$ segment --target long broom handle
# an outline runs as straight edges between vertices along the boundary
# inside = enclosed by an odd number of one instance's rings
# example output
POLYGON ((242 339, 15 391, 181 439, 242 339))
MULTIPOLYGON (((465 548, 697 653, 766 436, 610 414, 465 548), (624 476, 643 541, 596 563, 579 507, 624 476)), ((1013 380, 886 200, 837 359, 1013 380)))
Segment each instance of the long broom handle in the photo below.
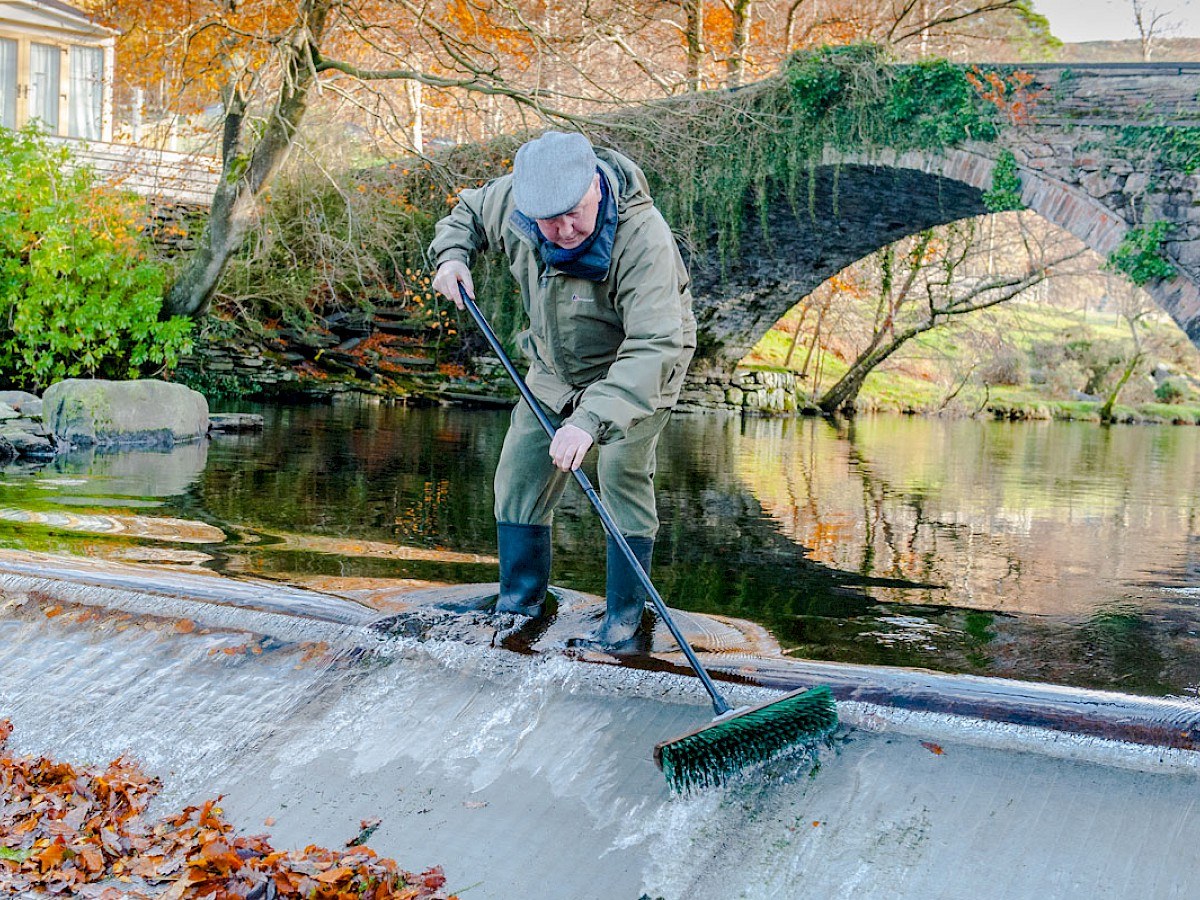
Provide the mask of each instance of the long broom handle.
MULTIPOLYGON (((598 513, 607 533, 615 542, 653 602, 658 614, 663 620, 712 699, 715 715, 720 716, 730 711, 732 707, 723 697, 669 613, 665 603, 651 581, 586 475, 581 468, 575 468, 572 473, 598 513)), ((518 390, 548 436, 553 440, 556 430, 505 352, 496 335, 474 301, 459 281, 459 291, 466 308, 518 390)))

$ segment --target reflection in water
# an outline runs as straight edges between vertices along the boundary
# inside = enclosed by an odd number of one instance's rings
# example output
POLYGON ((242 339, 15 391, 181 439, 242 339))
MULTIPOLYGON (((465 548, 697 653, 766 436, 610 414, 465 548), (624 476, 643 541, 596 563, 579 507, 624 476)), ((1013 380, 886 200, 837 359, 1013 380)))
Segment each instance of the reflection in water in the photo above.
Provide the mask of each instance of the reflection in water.
MULTIPOLYGON (((1198 474, 1200 429, 928 420, 881 416, 845 424, 679 415, 664 434, 657 477, 662 524, 652 574, 671 606, 744 618, 765 624, 783 645, 799 656, 1007 675, 1152 693, 1195 692, 1200 684, 1198 474)), ((491 481, 508 414, 347 405, 260 410, 268 419, 262 434, 215 439, 204 456, 134 455, 59 461, 46 470, 7 469, 0 480, 0 507, 49 514, 70 506, 90 515, 113 515, 130 505, 224 530, 227 541, 203 547, 212 568, 311 583, 337 579, 408 579, 408 583, 491 582, 495 576, 491 481)), ((591 594, 603 591, 604 534, 585 498, 570 490, 556 517, 554 583, 591 594)), ((143 541, 66 535, 0 521, 0 543, 49 552, 136 553, 143 541)))
POLYGON ((34 510, 10 508, 0 508, 0 522, 38 527, 61 532, 79 532, 105 536, 139 538, 149 540, 202 544, 221 543, 226 536, 218 529, 207 524, 168 517, 110 514, 86 514, 71 512, 41 512, 34 510))
MULTIPOLYGON (((887 644, 908 644, 945 653, 947 637, 964 664, 994 672, 1154 691, 1194 688, 1199 677, 1196 605, 1169 602, 1172 583, 1186 578, 1196 543, 1200 445, 1194 428, 1098 428, 1088 425, 919 420, 880 416, 832 427, 824 421, 752 423, 741 439, 738 473, 783 532, 809 551, 810 557, 838 570, 897 579, 907 585, 866 587, 867 594, 886 603, 933 607, 922 620, 893 622, 894 628, 857 633, 887 644)), ((828 623, 815 623, 816 631, 802 649, 821 656, 820 644, 830 640, 828 623)))
POLYGON ((738 472, 788 536, 810 549, 812 557, 837 568, 935 584, 928 592, 876 590, 871 593, 884 599, 940 603, 1022 614, 1089 616, 1123 596, 1122 588, 1143 581, 1149 569, 1169 570, 1183 563, 1194 527, 1200 458, 1193 429, 1106 429, 1089 426, 920 421, 878 416, 834 430, 822 422, 803 423, 795 430, 770 422, 747 441, 738 472))

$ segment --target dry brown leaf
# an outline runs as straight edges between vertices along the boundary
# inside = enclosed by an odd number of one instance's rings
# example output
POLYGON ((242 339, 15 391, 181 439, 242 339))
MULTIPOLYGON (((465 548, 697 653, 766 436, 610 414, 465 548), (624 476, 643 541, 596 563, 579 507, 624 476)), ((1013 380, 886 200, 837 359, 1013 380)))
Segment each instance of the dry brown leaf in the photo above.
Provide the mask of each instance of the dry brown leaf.
MULTIPOLYGON (((13 853, 0 866, 0 892, 51 893, 107 900, 114 895, 146 898, 142 890, 112 891, 95 883, 110 879, 136 888, 138 878, 154 884, 170 883, 156 900, 200 900, 223 897, 243 897, 269 882, 281 896, 311 896, 325 900, 355 900, 368 896, 375 900, 441 900, 446 879, 438 868, 414 876, 363 845, 339 852, 315 846, 289 852, 275 851, 264 835, 239 836, 224 818, 217 798, 149 823, 141 817, 159 787, 158 780, 145 775, 134 762, 120 757, 103 770, 67 765, 45 758, 18 758, 0 754, 0 780, 5 786, 5 802, 0 809, 0 829, 13 853)), ((0 744, 11 734, 11 723, 0 719, 0 744)), ((378 827, 378 818, 361 822, 364 831, 378 827)))

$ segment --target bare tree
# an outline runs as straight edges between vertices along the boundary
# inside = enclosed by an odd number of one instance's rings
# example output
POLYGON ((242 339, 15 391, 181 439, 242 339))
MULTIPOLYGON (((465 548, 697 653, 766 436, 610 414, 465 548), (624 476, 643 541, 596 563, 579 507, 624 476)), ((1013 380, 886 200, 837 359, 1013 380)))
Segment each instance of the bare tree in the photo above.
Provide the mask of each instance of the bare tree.
MULTIPOLYGON (((220 96, 224 112, 221 146, 222 170, 205 230, 165 297, 164 314, 195 316, 205 311, 232 255, 238 250, 255 216, 264 191, 287 158, 316 88, 355 101, 354 88, 381 82, 395 82, 506 99, 544 116, 587 121, 558 104, 572 99, 556 64, 559 58, 547 44, 539 27, 524 22, 519 10, 513 11, 513 24, 505 34, 498 25, 488 33, 455 30, 416 0, 395 0, 387 5, 403 12, 403 30, 390 23, 377 3, 330 0, 303 0, 294 6, 280 5, 259 32, 247 32, 228 21, 238 4, 228 0, 224 17, 207 17, 192 25, 191 34, 223 28, 229 49, 222 55, 220 96), (496 43, 506 42, 521 49, 534 77, 511 81, 501 70, 496 43), (355 51, 360 58, 385 64, 374 68, 330 54, 336 49, 355 51), (437 57, 438 67, 413 68, 408 60, 437 57)), ((560 32, 559 23, 551 22, 545 31, 560 32)))
POLYGON ((1114 419, 1113 411, 1120 395, 1147 357, 1148 353, 1143 334, 1147 319, 1156 312, 1156 307, 1144 291, 1119 276, 1108 277, 1109 297, 1116 297, 1119 317, 1127 326, 1131 339, 1130 349, 1121 373, 1110 389, 1099 411, 1101 422, 1111 423, 1114 419))
POLYGON ((1158 41, 1166 34, 1174 30, 1178 26, 1172 20, 1172 13, 1162 10, 1156 6, 1148 4, 1145 0, 1130 0, 1134 23, 1138 33, 1142 61, 1149 62, 1158 41))
MULTIPOLYGON (((826 412, 851 409, 868 375, 914 338, 969 314, 1009 301, 1056 274, 1065 274, 1065 264, 1085 254, 1083 246, 1061 246, 1057 240, 1043 246, 1025 226, 1018 229, 1014 243, 1007 248, 1009 258, 1020 263, 1001 273, 986 273, 987 250, 980 238, 980 218, 926 231, 877 253, 870 268, 875 290, 869 335, 843 376, 818 399, 817 405, 826 412)), ((1017 217, 1019 226, 1026 220, 1017 217)))

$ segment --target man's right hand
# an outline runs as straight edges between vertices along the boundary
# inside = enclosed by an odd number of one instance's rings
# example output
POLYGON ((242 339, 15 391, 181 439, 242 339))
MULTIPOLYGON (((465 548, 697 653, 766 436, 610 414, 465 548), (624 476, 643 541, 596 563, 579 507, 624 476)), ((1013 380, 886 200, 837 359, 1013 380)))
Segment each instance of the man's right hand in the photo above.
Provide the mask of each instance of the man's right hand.
POLYGON ((459 310, 464 309, 464 305, 457 285, 461 283, 470 297, 475 300, 475 292, 472 278, 468 266, 458 260, 451 260, 439 265, 431 286, 437 291, 456 305, 459 310))

